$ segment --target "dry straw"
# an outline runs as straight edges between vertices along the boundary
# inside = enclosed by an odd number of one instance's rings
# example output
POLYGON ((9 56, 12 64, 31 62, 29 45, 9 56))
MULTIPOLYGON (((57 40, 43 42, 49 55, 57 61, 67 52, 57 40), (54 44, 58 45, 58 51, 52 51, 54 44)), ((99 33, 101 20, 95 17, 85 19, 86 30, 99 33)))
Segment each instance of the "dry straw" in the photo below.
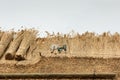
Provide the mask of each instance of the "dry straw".
POLYGON ((7 60, 11 60, 14 59, 15 54, 20 45, 21 42, 23 38, 23 35, 24 31, 20 31, 22 32, 19 32, 13 35, 15 36, 15 37, 11 43, 5 55, 5 59, 7 60))
MULTIPOLYGON (((78 57, 90 55, 91 56, 98 55, 102 53, 103 54, 108 54, 112 53, 113 55, 115 54, 119 55, 120 47, 120 37, 119 33, 117 33, 113 34, 113 35, 108 32, 104 32, 104 33, 100 35, 96 35, 95 33, 90 32, 86 32, 80 35, 78 32, 77 34, 73 32, 69 34, 65 34, 65 35, 59 33, 55 34, 50 34, 50 33, 46 31, 46 32, 48 36, 45 38, 36 38, 37 31, 33 29, 29 29, 31 30, 24 30, 13 34, 13 32, 4 32, 0 31, 0 58, 5 52, 5 59, 6 59, 10 60, 15 58, 15 59, 19 61, 20 60, 26 59, 30 58, 28 56, 32 54, 34 55, 39 54, 40 50, 41 52, 41 53, 47 56, 47 54, 51 54, 49 53, 50 48, 49 50, 51 44, 57 44, 61 45, 66 44, 67 46, 67 50, 68 54, 65 55, 69 55, 70 54, 72 56, 74 55, 78 57), (16 36, 14 39, 13 37, 16 35, 16 36), (12 40, 13 38, 13 42, 12 40)), ((33 55, 31 59, 35 57, 33 55)), ((39 56, 37 56, 38 58, 39 60, 39 56)))
POLYGON ((0 57, 2 57, 6 50, 11 41, 12 41, 13 37, 13 32, 5 32, 2 37, 0 43, 0 57))
POLYGON ((38 31, 32 29, 30 30, 25 30, 24 32, 24 36, 22 41, 17 52, 16 51, 15 59, 19 61, 22 60, 24 60, 27 54, 28 48, 29 50, 30 45, 36 36, 37 32, 38 31))
POLYGON ((0 39, 1 39, 4 32, 0 31, 0 39))

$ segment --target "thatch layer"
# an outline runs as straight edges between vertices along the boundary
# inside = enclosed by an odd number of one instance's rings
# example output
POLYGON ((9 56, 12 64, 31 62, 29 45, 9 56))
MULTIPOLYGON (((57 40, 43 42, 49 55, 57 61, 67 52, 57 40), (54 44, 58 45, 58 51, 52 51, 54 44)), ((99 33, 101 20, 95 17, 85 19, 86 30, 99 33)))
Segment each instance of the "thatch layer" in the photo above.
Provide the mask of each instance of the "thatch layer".
MULTIPOLYGON (((28 59, 26 60, 30 60, 34 58, 35 58, 34 55, 38 55, 40 52, 42 56, 57 56, 78 57, 105 57, 103 56, 109 57, 120 56, 119 51, 120 53, 120 34, 118 33, 113 34, 113 35, 108 32, 107 34, 106 32, 100 35, 96 35, 95 33, 90 32, 86 32, 82 34, 76 33, 78 34, 75 34, 71 33, 75 36, 69 35, 71 34, 66 34, 64 35, 59 33, 55 34, 51 34, 47 32, 46 32, 48 35, 48 37, 42 38, 39 37, 39 38, 36 37, 37 31, 32 29, 30 30, 24 30, 17 32, 12 32, 14 31, 8 32, 0 31, 0 57, 4 58, 2 56, 3 54, 5 59, 10 60, 15 59, 18 61, 28 59), (62 49, 61 51, 62 51, 59 55, 59 53, 56 55, 50 53, 50 46, 53 44, 57 44, 61 46, 65 44, 66 44, 66 51, 65 53, 62 49)), ((40 56, 36 56, 36 59, 40 60, 39 59, 40 56)), ((57 54, 57 51, 56 52, 57 54)))

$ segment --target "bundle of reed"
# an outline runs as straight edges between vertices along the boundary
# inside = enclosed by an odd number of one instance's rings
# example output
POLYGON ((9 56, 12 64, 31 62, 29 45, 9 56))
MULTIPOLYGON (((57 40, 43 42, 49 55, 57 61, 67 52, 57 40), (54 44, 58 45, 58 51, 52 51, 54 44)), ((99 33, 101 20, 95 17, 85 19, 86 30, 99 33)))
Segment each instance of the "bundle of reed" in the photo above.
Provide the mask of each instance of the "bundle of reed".
MULTIPOLYGON (((27 60, 31 61, 32 63, 33 64, 37 62, 41 59, 41 54, 39 46, 38 42, 39 44, 39 42, 36 41, 36 42, 29 47, 31 48, 29 54, 27 56, 27 60)), ((31 64, 31 63, 30 62, 30 64, 31 64)))
POLYGON ((12 41, 13 37, 13 32, 5 32, 2 37, 0 43, 0 57, 2 57, 6 50, 11 41, 12 41))
POLYGON ((31 54, 32 54, 35 49, 36 49, 37 45, 37 41, 35 39, 31 42, 30 47, 28 53, 31 54))
POLYGON ((7 60, 11 60, 14 59, 15 54, 20 45, 21 42, 23 38, 23 33, 25 32, 22 31, 17 33, 16 34, 16 35, 12 42, 11 43, 5 55, 5 59, 7 60))
POLYGON ((24 34, 23 39, 17 52, 16 51, 15 60, 20 61, 20 60, 24 60, 27 54, 26 54, 30 46, 30 45, 36 36, 37 31, 33 30, 25 30, 24 34))
POLYGON ((0 31, 0 39, 1 39, 4 32, 0 31))

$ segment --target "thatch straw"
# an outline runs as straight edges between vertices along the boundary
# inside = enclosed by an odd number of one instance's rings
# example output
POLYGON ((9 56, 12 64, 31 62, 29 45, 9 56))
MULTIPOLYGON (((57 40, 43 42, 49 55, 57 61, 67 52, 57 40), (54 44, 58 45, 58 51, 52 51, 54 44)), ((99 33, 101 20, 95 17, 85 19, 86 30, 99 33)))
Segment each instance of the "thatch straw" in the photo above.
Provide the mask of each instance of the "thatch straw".
POLYGON ((6 49, 11 41, 12 41, 13 37, 13 33, 11 32, 5 32, 2 37, 0 43, 0 57, 2 57, 6 50, 6 49))
POLYGON ((11 60, 14 59, 15 54, 20 45, 21 42, 23 38, 23 33, 25 32, 22 31, 16 34, 17 36, 16 37, 12 42, 7 51, 5 55, 5 59, 7 60, 11 60))
POLYGON ((29 50, 30 45, 36 36, 36 31, 34 30, 26 30, 24 33, 24 37, 17 52, 16 51, 15 59, 19 61, 25 59, 25 58, 27 54, 26 55, 28 48, 29 50))
POLYGON ((4 32, 0 31, 0 39, 1 39, 4 32))
POLYGON ((27 53, 28 55, 27 54, 27 59, 30 59, 30 57, 33 53, 36 48, 37 48, 37 41, 35 40, 34 39, 30 45, 30 47, 27 53))

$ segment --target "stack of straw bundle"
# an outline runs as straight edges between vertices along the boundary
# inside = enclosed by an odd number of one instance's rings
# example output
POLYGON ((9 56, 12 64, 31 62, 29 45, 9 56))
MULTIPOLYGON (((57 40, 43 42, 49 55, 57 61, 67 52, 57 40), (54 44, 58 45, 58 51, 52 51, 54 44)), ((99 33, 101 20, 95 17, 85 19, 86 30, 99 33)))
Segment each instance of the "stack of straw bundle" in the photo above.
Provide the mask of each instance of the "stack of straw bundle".
POLYGON ((22 32, 18 32, 16 35, 16 36, 11 43, 11 44, 8 49, 5 55, 5 59, 7 60, 11 60, 14 59, 15 54, 20 45, 21 42, 23 38, 23 35, 24 31, 20 31, 22 32))
POLYGON ((17 52, 16 53, 15 58, 17 61, 24 60, 27 54, 27 50, 29 49, 30 45, 34 39, 36 35, 37 32, 36 31, 31 29, 32 30, 25 30, 24 34, 23 39, 17 52))
POLYGON ((12 40, 13 38, 13 32, 4 32, 0 42, 0 57, 2 57, 6 50, 6 49, 12 40))

